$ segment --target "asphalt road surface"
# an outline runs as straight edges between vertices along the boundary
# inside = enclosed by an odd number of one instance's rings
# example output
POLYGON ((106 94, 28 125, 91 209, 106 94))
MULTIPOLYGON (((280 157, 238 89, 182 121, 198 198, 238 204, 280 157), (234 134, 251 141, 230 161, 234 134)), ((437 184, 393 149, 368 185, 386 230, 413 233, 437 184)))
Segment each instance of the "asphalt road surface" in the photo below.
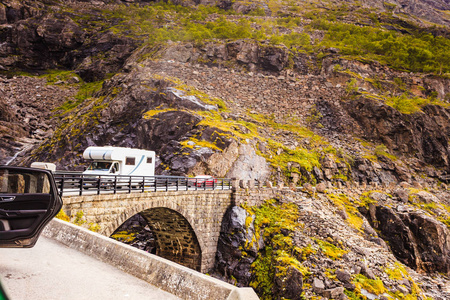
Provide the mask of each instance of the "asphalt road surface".
POLYGON ((140 300, 153 299, 162 300, 181 299, 173 295, 159 289, 146 282, 121 271, 105 263, 99 261, 73 249, 67 247, 53 240, 41 236, 35 247, 27 249, 0 249, 0 279, 9 296, 10 300, 22 300, 26 299, 41 300, 84 300, 104 300, 127 299, 140 300))

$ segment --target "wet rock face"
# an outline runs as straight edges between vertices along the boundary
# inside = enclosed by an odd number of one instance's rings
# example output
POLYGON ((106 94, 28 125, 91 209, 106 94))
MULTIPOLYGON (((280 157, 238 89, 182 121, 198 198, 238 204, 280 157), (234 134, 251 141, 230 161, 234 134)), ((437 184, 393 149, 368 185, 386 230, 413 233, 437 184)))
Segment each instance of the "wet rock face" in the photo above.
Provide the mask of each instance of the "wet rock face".
POLYGON ((73 67, 83 79, 88 82, 96 81, 104 79, 108 73, 117 73, 122 67, 126 60, 138 46, 140 42, 130 38, 117 36, 108 31, 103 33, 95 33, 94 36, 90 37, 90 40, 95 42, 86 42, 77 50, 71 51, 67 56, 73 64, 73 67))
POLYGON ((396 214, 391 208, 385 207, 376 207, 375 220, 371 220, 374 227, 377 229, 381 230, 383 238, 388 241, 392 251, 398 259, 407 265, 413 268, 419 268, 416 258, 416 251, 417 245, 414 243, 413 236, 410 230, 403 222, 399 215, 396 214), (378 226, 374 221, 380 221, 378 226))
MULTIPOLYGON (((285 47, 264 45, 263 47, 257 43, 246 40, 238 40, 224 44, 208 43, 203 47, 199 49, 189 43, 185 44, 175 43, 177 44, 169 44, 169 46, 159 50, 157 55, 169 60, 174 60, 178 62, 183 62, 195 61, 200 58, 204 61, 213 61, 217 64, 230 61, 240 65, 246 65, 252 71, 258 70, 272 72, 280 72, 287 66, 289 57, 289 49, 285 47)), ((297 68, 304 69, 301 65, 303 60, 300 56, 296 58, 297 68)))
POLYGON ((446 274, 450 274, 450 232, 447 227, 433 218, 417 212, 409 214, 409 218, 407 219, 408 225, 413 235, 417 240, 419 253, 423 269, 427 272, 440 272, 446 274))
POLYGON ((195 125, 200 121, 200 118, 186 112, 180 111, 169 111, 158 115, 158 119, 144 120, 146 119, 140 120, 136 127, 136 133, 140 138, 140 147, 147 149, 154 149, 156 150, 161 149, 171 141, 177 141, 188 132, 192 130, 195 125))
POLYGON ((450 232, 446 226, 440 222, 420 212, 400 212, 385 206, 374 206, 372 205, 367 213, 367 217, 370 221, 372 226, 380 231, 382 238, 387 241, 392 252, 399 260, 414 269, 431 273, 438 272, 446 274, 450 274, 450 232))
MULTIPOLYGON (((277 299, 287 299, 298 300, 303 299, 302 295, 303 287, 303 275, 300 271, 293 267, 289 267, 282 276, 275 275, 275 279, 274 283, 273 290, 274 295, 277 295, 277 299)), ((276 273, 283 272, 276 268, 276 273)), ((336 297, 332 299, 337 299, 336 297)))
POLYGON ((357 123, 367 139, 374 140, 385 145, 388 149, 405 154, 415 154, 417 158, 426 163, 431 164, 439 168, 450 169, 450 154, 448 148, 448 137, 449 133, 448 126, 442 127, 443 119, 450 119, 450 110, 442 107, 434 106, 429 106, 424 108, 424 113, 416 113, 408 115, 403 114, 391 107, 368 99, 359 98, 344 104, 344 108, 357 123))
MULTIPOLYGON (((57 169, 82 169, 84 162, 80 156, 85 147, 110 145, 155 150, 159 158, 160 166, 156 169, 157 174, 177 175, 184 176, 188 174, 211 174, 218 177, 224 177, 235 169, 240 173, 248 175, 250 180, 253 173, 264 180, 270 173, 266 161, 257 155, 251 146, 245 145, 240 150, 239 143, 218 128, 198 125, 202 118, 196 111, 215 111, 218 107, 203 102, 198 98, 175 88, 174 83, 153 78, 142 73, 131 72, 131 74, 117 75, 103 84, 104 88, 95 95, 102 103, 93 105, 101 105, 102 109, 93 115, 88 114, 96 108, 92 106, 83 107, 79 114, 90 115, 83 122, 71 125, 64 124, 65 130, 61 135, 57 131, 52 139, 61 147, 44 146, 33 158, 28 155, 23 164, 28 165, 33 161, 58 161, 57 169), (221 150, 214 151, 206 147, 194 147, 195 143, 191 142, 191 148, 184 146, 179 142, 189 140, 191 137, 214 144, 221 150), (81 136, 73 132, 82 132, 81 136)), ((11 115, 5 111, 4 118, 11 115)))
POLYGON ((0 29, 2 44, 0 50, 0 64, 2 69, 7 70, 19 68, 34 71, 40 71, 49 69, 64 68, 76 69, 79 75, 86 81, 94 81, 103 79, 107 73, 117 72, 122 66, 125 60, 138 45, 139 41, 124 37, 119 37, 107 31, 93 30, 88 23, 74 21, 73 16, 69 13, 64 13, 55 8, 56 13, 51 10, 52 5, 56 5, 56 1, 2 1, 6 3, 0 5, 0 24, 7 24, 0 29))
MULTIPOLYGON (((183 108, 183 102, 160 96, 158 92, 149 93, 145 88, 141 88, 141 82, 133 80, 131 89, 123 89, 121 94, 107 100, 106 108, 99 113, 99 124, 87 123, 82 125, 87 132, 83 136, 73 137, 81 145, 80 149, 95 145, 111 145, 154 150, 165 163, 170 163, 173 158, 173 153, 180 153, 181 148, 178 142, 181 138, 192 132, 201 119, 193 114, 182 110, 173 110, 157 112, 157 118, 146 118, 143 114, 162 105, 183 108)), ((44 151, 38 154, 38 159, 45 161, 55 161, 58 157, 62 157, 57 168, 66 168, 70 166, 79 165, 82 161, 77 150, 71 149, 74 145, 68 140, 63 139, 58 141, 62 146, 61 150, 53 149, 49 152, 44 151), (62 155, 61 151, 69 151, 62 155)), ((120 80, 108 82, 112 90, 121 88, 120 80)), ((184 174, 191 166, 186 169, 175 170, 177 174, 184 174)), ((156 81, 151 84, 158 86, 160 81, 156 81)))
POLYGON ((227 281, 231 278, 236 278, 238 286, 248 286, 251 279, 251 271, 250 273, 251 264, 255 261, 257 253, 251 253, 251 251, 247 257, 242 257, 242 250, 245 244, 252 242, 252 228, 248 229, 246 227, 247 212, 241 207, 233 206, 226 214, 223 220, 221 232, 218 243, 218 247, 215 266, 214 269, 218 272, 214 275, 226 281, 227 281))
MULTIPOLYGON (((42 16, 30 17, 16 22, 11 26, 5 28, 2 33, 5 40, 5 46, 1 48, 0 55, 0 60, 5 67, 18 67, 28 69, 47 69, 62 64, 70 67, 70 59, 67 58, 67 53, 74 49, 78 49, 85 41, 85 33, 74 21, 67 17, 50 15, 45 15, 41 12, 42 16), (17 56, 16 60, 9 59, 13 55, 17 56)), ((26 17, 27 13, 21 16, 26 17)))
POLYGON ((35 1, 26 0, 22 1, 13 0, 11 1, 3 1, 0 4, 0 24, 9 24, 17 22, 17 21, 32 17, 36 17, 42 15, 40 9, 44 8, 44 3, 42 3, 35 1))

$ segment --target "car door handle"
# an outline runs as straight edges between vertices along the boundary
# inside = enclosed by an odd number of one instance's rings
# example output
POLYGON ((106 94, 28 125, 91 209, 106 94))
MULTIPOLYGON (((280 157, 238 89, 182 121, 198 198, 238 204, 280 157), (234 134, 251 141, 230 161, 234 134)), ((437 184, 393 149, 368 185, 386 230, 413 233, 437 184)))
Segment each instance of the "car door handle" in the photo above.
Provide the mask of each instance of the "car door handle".
POLYGON ((0 202, 9 202, 14 200, 15 198, 15 196, 0 196, 0 202))
POLYGON ((9 217, 21 216, 28 215, 35 215, 44 214, 48 211, 43 209, 41 210, 8 210, 0 209, 0 216, 9 217))

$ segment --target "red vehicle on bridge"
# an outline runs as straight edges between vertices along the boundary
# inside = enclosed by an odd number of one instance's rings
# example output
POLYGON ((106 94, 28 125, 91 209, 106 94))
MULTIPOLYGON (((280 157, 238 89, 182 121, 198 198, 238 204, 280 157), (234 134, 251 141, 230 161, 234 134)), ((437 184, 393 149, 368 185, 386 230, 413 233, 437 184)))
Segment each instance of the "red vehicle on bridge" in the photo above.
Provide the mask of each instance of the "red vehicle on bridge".
POLYGON ((217 179, 210 175, 198 175, 193 178, 189 178, 188 181, 188 186, 205 187, 213 187, 217 185, 217 179))

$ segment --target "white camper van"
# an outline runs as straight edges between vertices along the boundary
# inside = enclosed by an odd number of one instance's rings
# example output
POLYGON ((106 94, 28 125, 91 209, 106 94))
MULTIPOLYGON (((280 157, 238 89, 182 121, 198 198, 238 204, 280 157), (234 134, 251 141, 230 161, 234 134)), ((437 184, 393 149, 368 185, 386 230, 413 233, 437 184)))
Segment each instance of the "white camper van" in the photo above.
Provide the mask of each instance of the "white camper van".
POLYGON ((88 147, 83 154, 84 159, 91 161, 90 166, 82 173, 88 175, 118 175, 141 176, 154 176, 155 164, 155 152, 146 150, 118 147, 111 147, 88 147))

